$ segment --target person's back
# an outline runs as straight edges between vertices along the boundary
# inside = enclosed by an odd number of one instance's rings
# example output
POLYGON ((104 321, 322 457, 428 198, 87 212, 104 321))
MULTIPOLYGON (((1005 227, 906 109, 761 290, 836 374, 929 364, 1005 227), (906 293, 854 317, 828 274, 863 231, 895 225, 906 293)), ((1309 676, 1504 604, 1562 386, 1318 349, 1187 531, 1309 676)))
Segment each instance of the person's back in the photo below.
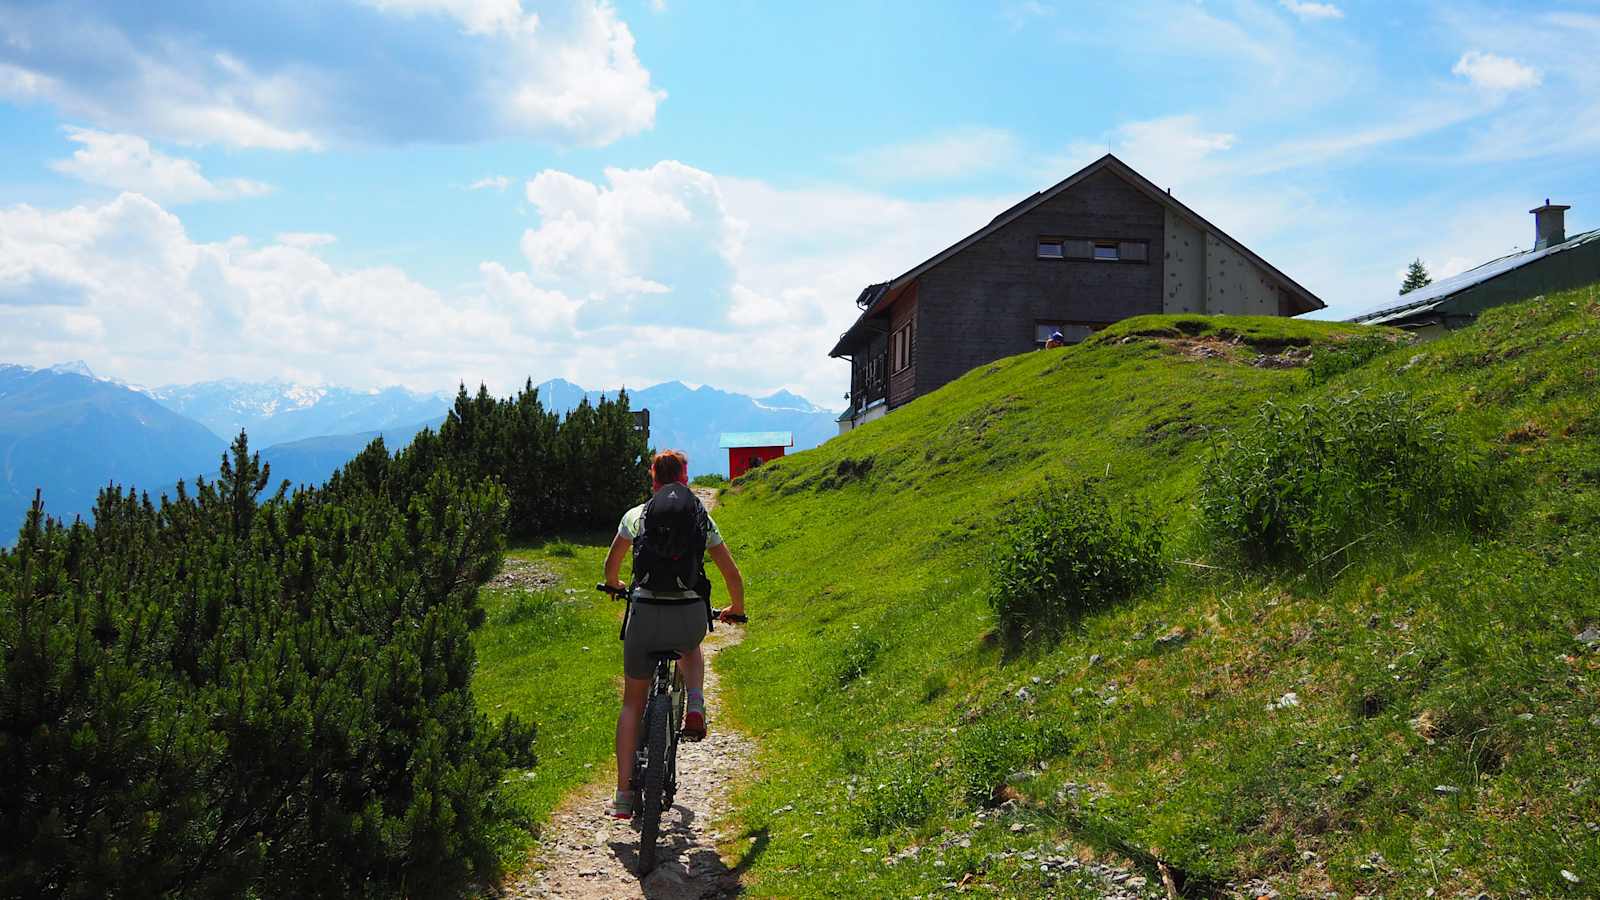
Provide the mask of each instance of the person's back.
POLYGON ((623 629, 624 693, 617 729, 618 793, 606 812, 617 818, 632 818, 636 795, 631 786, 631 762, 653 667, 652 654, 676 650, 688 697, 682 738, 699 741, 707 734, 703 694, 704 660, 700 647, 709 627, 711 585, 704 572, 704 556, 708 551, 724 577, 731 600, 724 617, 743 616, 743 582, 739 571, 711 517, 687 485, 687 459, 679 450, 658 452, 652 463, 653 495, 649 501, 627 511, 622 518, 605 563, 605 584, 619 589, 622 559, 633 549, 633 581, 623 629))

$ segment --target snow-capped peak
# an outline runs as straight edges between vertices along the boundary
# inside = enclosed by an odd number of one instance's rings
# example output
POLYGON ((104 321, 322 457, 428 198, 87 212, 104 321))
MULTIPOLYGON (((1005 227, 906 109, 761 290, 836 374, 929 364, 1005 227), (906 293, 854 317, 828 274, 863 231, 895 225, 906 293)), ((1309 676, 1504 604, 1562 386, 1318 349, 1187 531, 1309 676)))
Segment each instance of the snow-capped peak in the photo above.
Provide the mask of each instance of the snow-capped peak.
POLYGON ((765 397, 752 399, 756 405, 765 409, 795 411, 812 413, 823 410, 804 398, 786 390, 781 389, 765 397))
POLYGON ((47 371, 58 374, 75 374, 92 379, 96 377, 84 361, 80 359, 56 364, 48 367, 47 371))

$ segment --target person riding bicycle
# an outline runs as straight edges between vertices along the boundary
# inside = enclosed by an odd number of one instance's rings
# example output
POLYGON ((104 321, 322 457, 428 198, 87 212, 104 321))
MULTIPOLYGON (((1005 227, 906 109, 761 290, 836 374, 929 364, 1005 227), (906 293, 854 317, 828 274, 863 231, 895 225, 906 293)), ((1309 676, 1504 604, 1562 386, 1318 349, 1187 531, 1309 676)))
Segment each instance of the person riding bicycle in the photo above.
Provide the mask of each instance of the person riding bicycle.
POLYGON ((714 522, 688 491, 687 457, 679 450, 657 452, 651 464, 653 501, 631 508, 623 516, 605 562, 605 584, 611 588, 625 588, 619 576, 623 558, 634 548, 634 576, 623 635, 624 688, 616 732, 617 786, 615 798, 606 811, 612 818, 631 819, 637 804, 637 792, 631 783, 633 755, 638 745, 638 733, 653 670, 652 653, 676 650, 681 656, 678 666, 686 685, 687 699, 682 738, 689 740, 703 740, 707 730, 703 691, 704 659, 700 646, 709 629, 709 583, 703 575, 703 558, 691 561, 697 576, 693 583, 652 584, 649 572, 641 571, 640 551, 633 545, 647 534, 646 514, 651 505, 692 502, 691 512, 703 532, 705 548, 725 579, 731 604, 722 612, 724 622, 743 615, 744 595, 742 576, 714 522))

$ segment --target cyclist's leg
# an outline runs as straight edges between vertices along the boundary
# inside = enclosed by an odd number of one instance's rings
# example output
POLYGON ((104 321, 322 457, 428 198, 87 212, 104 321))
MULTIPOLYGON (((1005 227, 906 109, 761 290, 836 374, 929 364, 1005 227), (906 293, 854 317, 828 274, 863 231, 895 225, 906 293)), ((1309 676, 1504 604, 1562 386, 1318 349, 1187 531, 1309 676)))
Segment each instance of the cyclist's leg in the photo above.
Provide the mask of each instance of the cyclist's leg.
POLYGON ((705 667, 703 653, 701 647, 697 644, 689 651, 683 654, 679 662, 679 669, 683 676, 686 689, 698 693, 703 690, 705 667))
POLYGON ((654 628, 654 608, 636 603, 629 616, 623 643, 624 673, 625 677, 622 701, 616 731, 617 789, 619 795, 613 805, 612 815, 620 807, 627 794, 637 790, 631 783, 635 754, 639 746, 641 722, 648 695, 653 667, 649 654, 654 628))
POLYGON ((625 677, 622 702, 616 730, 617 789, 620 793, 632 790, 631 779, 634 756, 638 746, 640 725, 650 686, 650 678, 625 677))

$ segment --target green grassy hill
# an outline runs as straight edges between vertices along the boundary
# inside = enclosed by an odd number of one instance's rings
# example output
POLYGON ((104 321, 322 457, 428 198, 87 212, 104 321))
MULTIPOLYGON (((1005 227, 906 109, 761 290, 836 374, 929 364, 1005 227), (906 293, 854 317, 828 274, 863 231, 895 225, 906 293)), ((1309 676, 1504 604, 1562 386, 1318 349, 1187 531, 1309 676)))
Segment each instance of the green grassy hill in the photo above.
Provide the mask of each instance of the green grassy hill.
POLYGON ((1193 896, 1267 883, 1287 895, 1588 894, 1600 889, 1600 653, 1575 637, 1600 619, 1600 311, 1592 290, 1494 310, 1473 327, 1431 344, 1397 346, 1314 386, 1304 367, 1279 368, 1285 352, 1330 360, 1374 329, 1281 319, 1148 317, 1126 321, 1075 347, 1000 360, 861 429, 758 470, 724 493, 718 520, 744 568, 751 594, 749 639, 719 657, 740 723, 764 739, 760 779, 739 793, 739 844, 755 896, 905 896, 943 893, 949 884, 1008 896, 1093 895, 1105 885, 1049 856, 1123 860, 1159 895, 1161 866, 1193 896), (1342 569, 1318 574, 1245 568, 1205 538, 1196 499, 1214 432, 1247 424, 1263 404, 1318 402, 1354 391, 1403 391, 1490 454, 1508 481, 1504 521, 1480 535, 1451 529, 1386 537, 1352 548, 1342 569), (1147 499, 1165 519, 1172 573, 1162 586, 1092 615, 1061 641, 1010 652, 998 641, 985 594, 1004 514, 1054 479, 1093 475, 1116 500, 1147 499))

